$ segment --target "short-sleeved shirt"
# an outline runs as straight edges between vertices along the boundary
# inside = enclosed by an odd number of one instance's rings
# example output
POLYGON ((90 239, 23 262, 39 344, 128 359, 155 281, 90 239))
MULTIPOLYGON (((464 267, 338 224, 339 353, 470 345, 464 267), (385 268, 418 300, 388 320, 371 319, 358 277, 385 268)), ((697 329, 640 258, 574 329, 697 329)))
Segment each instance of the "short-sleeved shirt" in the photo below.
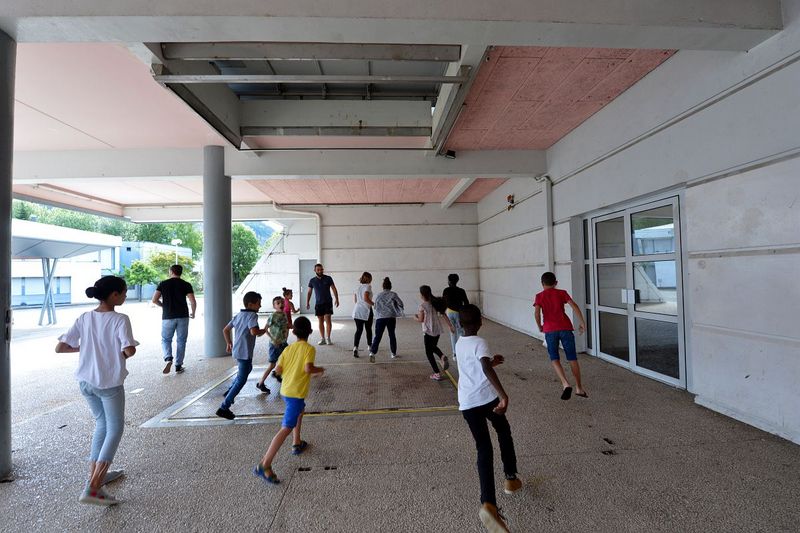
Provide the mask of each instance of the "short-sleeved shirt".
POLYGON ((193 288, 191 284, 179 278, 170 278, 163 281, 157 286, 157 291, 161 292, 162 302, 162 319, 189 318, 189 311, 186 298, 188 294, 193 294, 193 288))
POLYGON ((324 275, 321 277, 315 276, 309 280, 308 287, 313 288, 316 302, 317 305, 333 302, 330 289, 332 285, 334 285, 333 279, 328 275, 324 275))
POLYGON ((368 320, 371 308, 365 300, 365 294, 369 292, 372 297, 372 289, 370 284, 360 284, 356 291, 356 302, 353 311, 352 318, 360 320, 368 320))
POLYGON ((80 348, 79 363, 74 376, 80 381, 84 381, 96 388, 101 389, 122 386, 127 375, 126 360, 121 351, 125 348, 139 344, 133 337, 129 316, 114 311, 102 312, 94 310, 82 314, 64 335, 59 336, 59 340, 74 348, 80 348))
POLYGON ((564 305, 568 303, 571 299, 570 295, 566 291, 554 288, 548 288, 535 295, 534 306, 540 306, 543 314, 543 332, 546 333, 557 331, 572 331, 574 328, 569 318, 564 311, 564 305))
POLYGON ((459 377, 458 382, 458 392, 459 410, 465 410, 484 405, 496 399, 498 394, 484 373, 481 358, 491 358, 488 342, 480 336, 461 336, 456 344, 456 354, 458 362, 459 377))
POLYGON ((424 319, 421 325, 423 333, 432 336, 440 336, 442 332, 441 324, 437 313, 430 302, 422 302, 419 307, 419 312, 424 314, 424 319))
POLYGON ((404 312, 404 306, 402 301, 395 292, 388 290, 384 290, 374 298, 374 317, 377 319, 399 317, 403 316, 404 312))
POLYGON ((465 290, 456 286, 449 286, 443 290, 443 297, 446 303, 448 309, 459 312, 463 306, 469 303, 465 290))
POLYGON ((283 311, 286 316, 287 320, 287 324, 288 328, 292 328, 292 317, 291 319, 292 305, 291 300, 284 298, 284 302, 283 311))
POLYGON ((255 311, 243 309, 227 324, 234 329, 234 339, 232 351, 232 356, 238 360, 250 360, 253 356, 256 337, 251 333, 250 329, 254 327, 258 328, 258 315, 255 311))
POLYGON ((307 396, 310 382, 310 375, 305 372, 305 367, 307 363, 313 364, 315 360, 315 348, 303 340, 300 340, 290 345, 283 351, 278 360, 277 366, 281 367, 281 372, 282 380, 280 392, 281 396, 304 399, 307 396))
POLYGON ((269 317, 267 325, 271 339, 271 343, 276 346, 279 346, 285 343, 288 336, 288 319, 285 313, 276 311, 269 317))

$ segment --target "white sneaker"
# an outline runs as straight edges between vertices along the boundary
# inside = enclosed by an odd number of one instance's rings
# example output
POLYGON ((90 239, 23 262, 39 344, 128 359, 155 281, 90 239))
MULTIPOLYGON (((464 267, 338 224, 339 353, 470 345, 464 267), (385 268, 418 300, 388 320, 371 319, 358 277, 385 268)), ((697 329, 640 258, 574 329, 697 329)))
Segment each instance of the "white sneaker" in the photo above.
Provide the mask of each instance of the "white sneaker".
POLYGON ((371 363, 375 363, 375 354, 371 353, 369 355, 369 362, 371 363))
POLYGON ((327 339, 327 343, 328 345, 332 345, 334 344, 330 338, 329 336, 327 339))
POLYGON ((391 359, 395 359, 399 357, 397 354, 393 353, 390 354, 391 359))
POLYGON ((78 500, 80 503, 97 505, 102 506, 111 506, 122 502, 122 501, 107 493, 105 491, 102 487, 96 491, 93 490, 87 485, 78 500))
POLYGON ((318 343, 318 345, 326 345, 327 343, 325 338, 322 338, 318 343))

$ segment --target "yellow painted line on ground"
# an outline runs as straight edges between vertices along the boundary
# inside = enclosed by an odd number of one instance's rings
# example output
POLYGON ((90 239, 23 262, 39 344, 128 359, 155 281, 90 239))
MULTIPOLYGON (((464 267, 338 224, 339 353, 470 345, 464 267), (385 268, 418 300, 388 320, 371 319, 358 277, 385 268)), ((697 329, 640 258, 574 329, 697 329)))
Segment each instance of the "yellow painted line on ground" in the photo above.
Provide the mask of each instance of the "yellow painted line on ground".
MULTIPOLYGON (((304 414, 304 418, 309 417, 313 418, 320 417, 370 416, 370 415, 393 414, 415 414, 441 412, 455 411, 459 410, 457 406, 446 406, 442 407, 410 408, 392 408, 368 410, 348 411, 339 411, 308 413, 304 414)), ((236 419, 251 420, 259 420, 282 419, 284 415, 280 414, 246 415, 237 415, 236 419)), ((170 417, 163 419, 162 422, 200 422, 212 420, 220 420, 215 416, 213 417, 177 418, 174 419, 170 417)))
POLYGON ((449 370, 444 371, 444 372, 447 376, 452 384, 456 389, 457 391, 458 387, 458 383, 456 379, 454 377, 449 371, 449 370))

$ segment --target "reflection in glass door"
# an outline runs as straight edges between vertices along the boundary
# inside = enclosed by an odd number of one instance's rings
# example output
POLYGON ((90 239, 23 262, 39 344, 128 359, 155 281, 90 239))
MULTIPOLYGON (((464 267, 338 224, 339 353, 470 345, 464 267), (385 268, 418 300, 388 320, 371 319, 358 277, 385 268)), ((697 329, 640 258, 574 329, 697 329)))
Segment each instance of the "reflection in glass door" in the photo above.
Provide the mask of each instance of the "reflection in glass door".
POLYGON ((641 373, 678 386, 685 386, 685 371, 682 312, 680 247, 678 198, 669 199, 631 208, 592 219, 592 240, 591 261, 594 277, 592 300, 592 322, 597 325, 593 334, 592 345, 598 347, 597 353, 601 357, 641 373))

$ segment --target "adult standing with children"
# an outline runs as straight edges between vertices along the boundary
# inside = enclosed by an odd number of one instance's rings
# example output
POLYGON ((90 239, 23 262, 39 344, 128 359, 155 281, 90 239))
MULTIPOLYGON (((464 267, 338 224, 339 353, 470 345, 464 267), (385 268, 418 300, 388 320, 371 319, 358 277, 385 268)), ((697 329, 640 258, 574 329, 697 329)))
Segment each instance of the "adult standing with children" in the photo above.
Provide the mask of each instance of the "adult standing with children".
POLYGON ((356 325, 356 331, 354 335, 354 339, 353 356, 358 358, 358 351, 362 332, 366 329, 366 338, 368 348, 372 342, 373 306, 371 281, 373 276, 368 272, 363 272, 359 280, 359 285, 354 294, 354 307, 352 316, 356 325))
POLYGON ((124 428, 125 393, 124 382, 127 375, 126 360, 135 354, 138 343, 134 338, 129 317, 115 311, 115 307, 123 304, 127 296, 127 286, 123 279, 112 275, 98 279, 93 286, 86 289, 86 296, 100 301, 97 308, 82 314, 65 334, 61 336, 55 349, 57 353, 80 353, 78 367, 75 376, 95 420, 90 456, 90 477, 79 498, 79 502, 98 505, 114 505, 120 501, 104 491, 103 485, 122 475, 122 471, 108 471, 119 445, 124 428))
POLYGON ((306 308, 310 310, 310 302, 312 291, 313 290, 315 297, 315 314, 318 318, 320 334, 322 338, 318 343, 319 345, 332 344, 331 337, 331 327, 332 329, 331 317, 333 313, 333 307, 339 307, 339 301, 338 292, 333 280, 330 276, 324 274, 324 268, 322 264, 318 263, 314 266, 315 276, 309 280, 308 286, 306 308), (332 291, 334 298, 330 297, 332 291))
POLYGON ((446 315, 453 327, 450 330, 451 345, 453 358, 456 354, 455 346, 463 332, 460 322, 459 315, 460 311, 464 306, 469 304, 466 292, 461 288, 456 286, 460 279, 457 273, 452 273, 448 275, 448 287, 443 290, 443 297, 447 306, 446 315))
POLYGON ((169 373, 173 363, 172 340, 177 332, 177 342, 175 358, 175 373, 181 373, 184 369, 183 364, 188 333, 189 320, 194 318, 197 305, 192 285, 181 278, 183 271, 183 266, 175 264, 170 267, 169 272, 170 277, 158 284, 152 298, 152 303, 162 308, 162 354, 166 364, 163 370, 164 375, 169 373))

